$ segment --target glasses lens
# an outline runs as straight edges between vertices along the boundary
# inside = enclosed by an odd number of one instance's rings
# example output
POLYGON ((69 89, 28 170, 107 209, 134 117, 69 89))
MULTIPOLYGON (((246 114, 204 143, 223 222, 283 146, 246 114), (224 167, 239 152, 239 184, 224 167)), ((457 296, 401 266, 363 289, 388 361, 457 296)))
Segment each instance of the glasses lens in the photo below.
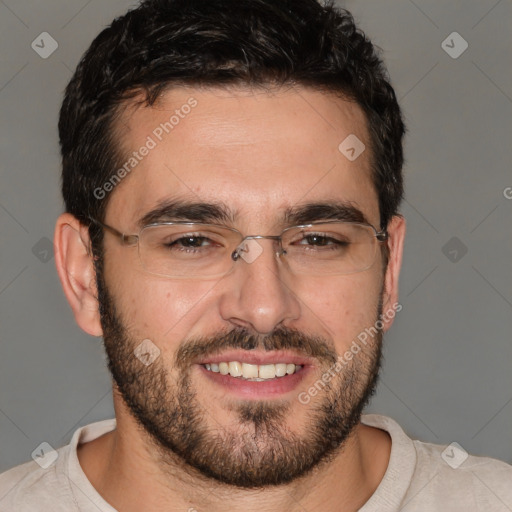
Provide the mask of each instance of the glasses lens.
POLYGON ((356 273, 370 268, 375 260, 377 242, 374 231, 371 227, 359 224, 345 223, 327 223, 304 227, 288 229, 283 236, 283 246, 290 269, 294 272, 308 274, 336 274, 340 275, 356 273))
POLYGON ((163 224, 144 228, 140 234, 139 247, 140 260, 145 270, 153 274, 176 278, 205 277, 210 277, 223 275, 231 269, 233 262, 230 256, 240 241, 240 235, 236 232, 226 228, 209 225, 193 224, 163 224))

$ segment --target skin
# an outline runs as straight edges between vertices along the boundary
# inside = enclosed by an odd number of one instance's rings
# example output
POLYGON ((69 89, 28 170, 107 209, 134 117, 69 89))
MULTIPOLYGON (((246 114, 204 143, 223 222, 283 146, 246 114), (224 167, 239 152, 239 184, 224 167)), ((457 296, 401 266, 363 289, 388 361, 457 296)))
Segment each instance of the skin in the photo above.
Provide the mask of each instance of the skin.
MULTIPOLYGON (((279 234, 284 227, 282 214, 286 208, 308 202, 349 201, 362 211, 372 225, 380 226, 378 198, 370 176, 370 146, 364 114, 356 104, 302 87, 270 91, 179 88, 166 92, 153 108, 127 104, 123 114, 122 146, 128 153, 142 146, 154 129, 192 96, 199 103, 138 165, 115 189, 108 202, 105 222, 125 233, 138 233, 137 219, 161 201, 171 197, 227 204, 237 215, 233 226, 244 234, 279 234), (352 163, 339 152, 338 144, 352 133, 365 143, 367 149, 352 163)), ((118 310, 136 339, 150 339, 160 348, 162 361, 169 363, 184 340, 224 332, 239 326, 263 336, 281 325, 326 338, 341 356, 358 334, 375 323, 375 313, 382 288, 383 312, 389 311, 398 300, 398 281, 406 222, 398 215, 388 224, 390 257, 387 268, 383 272, 381 254, 370 270, 346 276, 315 277, 292 276, 276 262, 269 239, 260 242, 265 251, 251 264, 242 262, 224 279, 196 281, 162 279, 142 271, 135 248, 124 247, 112 236, 105 236, 105 280, 118 310)), ((225 511, 226 505, 248 511, 299 510, 349 511, 359 509, 375 491, 386 471, 391 445, 389 435, 378 429, 359 424, 332 461, 291 484, 255 490, 241 489, 217 483, 198 474, 175 471, 159 462, 155 447, 138 425, 114 385, 114 403, 118 429, 78 448, 80 466, 98 492, 114 507, 122 512, 185 510, 225 511)), ((67 213, 58 218, 55 237, 57 267, 64 290, 80 328, 94 336, 102 336, 92 259, 88 250, 88 231, 67 213)), ((236 416, 229 399, 196 371, 191 379, 212 428, 236 429, 236 416)), ((314 397, 308 406, 298 403, 296 394, 309 388, 323 373, 316 367, 289 399, 292 406, 285 425, 292 431, 303 435, 309 408, 316 402, 314 397)), ((382 330, 387 331, 393 321, 387 319, 382 330)))

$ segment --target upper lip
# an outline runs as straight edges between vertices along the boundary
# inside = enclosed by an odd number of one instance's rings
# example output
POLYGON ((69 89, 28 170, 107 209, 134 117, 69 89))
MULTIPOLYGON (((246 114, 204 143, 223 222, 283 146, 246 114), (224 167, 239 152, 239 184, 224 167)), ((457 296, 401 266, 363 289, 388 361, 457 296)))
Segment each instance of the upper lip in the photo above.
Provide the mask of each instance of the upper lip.
POLYGON ((265 352, 253 350, 232 350, 203 357, 197 360, 195 364, 217 363, 235 361, 256 365, 274 364, 281 363, 292 363, 296 365, 312 365, 312 360, 306 356, 300 355, 292 351, 286 350, 282 350, 265 352))

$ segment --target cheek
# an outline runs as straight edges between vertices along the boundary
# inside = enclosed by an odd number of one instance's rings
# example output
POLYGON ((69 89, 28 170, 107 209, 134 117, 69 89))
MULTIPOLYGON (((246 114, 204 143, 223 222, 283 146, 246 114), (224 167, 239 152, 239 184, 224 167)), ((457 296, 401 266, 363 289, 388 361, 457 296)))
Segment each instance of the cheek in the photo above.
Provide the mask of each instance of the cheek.
MULTIPOLYGON (((335 277, 330 282, 311 286, 312 283, 298 291, 297 295, 303 304, 303 314, 318 325, 321 333, 332 339, 339 353, 344 351, 359 334, 369 327, 373 326, 377 318, 378 306, 382 285, 382 274, 375 272, 366 272, 348 276, 335 277)), ((303 327, 307 327, 309 323, 303 320, 303 327)))
POLYGON ((174 337, 182 331, 189 332, 192 326, 201 316, 205 315, 210 305, 209 292, 210 287, 205 283, 182 283, 162 280, 153 282, 150 278, 141 284, 135 294, 131 295, 131 301, 127 308, 136 324, 161 334, 174 337))
POLYGON ((112 264, 113 258, 105 266, 105 277, 108 287, 124 324, 129 330, 130 336, 136 339, 144 339, 148 338, 164 350, 169 347, 169 340, 181 340, 188 336, 193 330, 193 326, 211 309, 212 296, 210 292, 216 283, 207 281, 188 282, 161 278, 148 274, 138 269, 134 261, 132 265, 126 260, 121 264, 117 265, 112 264))

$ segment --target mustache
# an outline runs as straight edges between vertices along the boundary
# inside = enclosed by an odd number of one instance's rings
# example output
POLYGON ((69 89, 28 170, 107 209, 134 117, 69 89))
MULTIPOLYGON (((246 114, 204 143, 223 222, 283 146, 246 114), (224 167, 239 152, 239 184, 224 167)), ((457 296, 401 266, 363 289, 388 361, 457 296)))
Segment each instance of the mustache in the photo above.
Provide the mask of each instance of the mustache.
POLYGON ((306 334, 290 328, 279 328, 267 335, 258 335, 242 328, 237 328, 225 333, 221 333, 212 336, 195 338, 184 343, 177 351, 175 355, 175 366, 183 370, 189 368, 192 363, 199 358, 215 355, 227 349, 234 349, 253 350, 257 348, 264 351, 293 350, 304 356, 315 358, 326 364, 336 364, 337 354, 334 349, 325 338, 306 334))

